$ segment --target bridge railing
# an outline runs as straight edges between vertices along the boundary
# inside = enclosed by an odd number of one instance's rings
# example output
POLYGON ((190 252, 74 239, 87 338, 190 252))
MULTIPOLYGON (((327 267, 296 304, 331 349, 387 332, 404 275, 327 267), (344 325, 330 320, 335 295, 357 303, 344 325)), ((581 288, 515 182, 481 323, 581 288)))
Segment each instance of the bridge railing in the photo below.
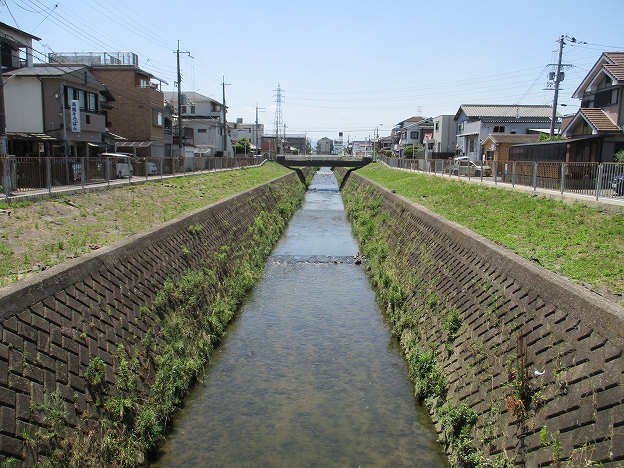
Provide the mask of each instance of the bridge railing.
POLYGON ((534 190, 539 189, 557 191, 561 193, 572 193, 592 196, 597 200, 601 198, 617 198, 624 199, 624 163, 600 163, 584 162, 580 163, 552 162, 514 161, 499 162, 495 161, 473 161, 478 165, 488 165, 491 169, 491 175, 487 175, 489 171, 482 170, 478 167, 465 171, 456 171, 453 160, 447 159, 416 159, 394 158, 383 156, 379 159, 389 167, 464 179, 475 179, 489 181, 495 184, 506 184, 530 187, 534 190))

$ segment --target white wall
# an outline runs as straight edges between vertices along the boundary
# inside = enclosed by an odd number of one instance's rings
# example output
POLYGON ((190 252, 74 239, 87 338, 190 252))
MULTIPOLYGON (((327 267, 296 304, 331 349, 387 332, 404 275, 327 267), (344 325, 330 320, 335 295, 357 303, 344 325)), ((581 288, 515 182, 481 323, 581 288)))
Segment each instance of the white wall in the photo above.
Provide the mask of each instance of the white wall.
MULTIPOLYGON (((6 120, 6 132, 44 133, 43 122, 43 111, 41 82, 35 77, 12 77, 5 81, 4 91, 6 120)), ((57 121, 54 123, 54 127, 58 128, 63 118, 59 116, 57 121)))

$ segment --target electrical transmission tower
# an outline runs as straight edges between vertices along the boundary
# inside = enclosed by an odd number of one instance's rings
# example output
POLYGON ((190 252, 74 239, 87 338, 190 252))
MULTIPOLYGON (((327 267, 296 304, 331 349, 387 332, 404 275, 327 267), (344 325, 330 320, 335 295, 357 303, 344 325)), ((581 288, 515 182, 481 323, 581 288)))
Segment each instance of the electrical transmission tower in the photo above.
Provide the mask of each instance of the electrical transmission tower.
POLYGON ((276 94, 275 96, 276 100, 276 109, 275 114, 274 129, 276 140, 276 155, 281 152, 281 142, 279 137, 282 126, 282 111, 281 107, 282 101, 282 90, 278 82, 278 88, 275 90, 276 94))

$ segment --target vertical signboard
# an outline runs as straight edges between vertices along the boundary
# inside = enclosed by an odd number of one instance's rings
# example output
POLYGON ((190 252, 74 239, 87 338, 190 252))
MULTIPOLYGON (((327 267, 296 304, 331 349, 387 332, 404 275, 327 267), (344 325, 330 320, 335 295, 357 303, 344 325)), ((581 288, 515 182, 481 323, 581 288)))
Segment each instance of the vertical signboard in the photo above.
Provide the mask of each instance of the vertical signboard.
POLYGON ((70 110, 71 128, 73 133, 78 133, 81 131, 80 116, 80 107, 79 100, 72 100, 71 103, 70 110))

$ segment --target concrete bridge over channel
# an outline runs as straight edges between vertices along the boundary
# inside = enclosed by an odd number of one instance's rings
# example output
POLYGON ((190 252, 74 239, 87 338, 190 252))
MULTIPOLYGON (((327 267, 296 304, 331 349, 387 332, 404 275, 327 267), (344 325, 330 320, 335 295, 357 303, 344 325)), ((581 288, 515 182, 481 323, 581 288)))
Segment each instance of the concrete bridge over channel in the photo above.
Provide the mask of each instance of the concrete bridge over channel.
POLYGON ((277 163, 287 167, 302 167, 306 166, 321 167, 347 167, 358 168, 366 166, 372 162, 372 157, 361 157, 333 155, 291 155, 287 156, 283 155, 278 155, 276 159, 277 163))

